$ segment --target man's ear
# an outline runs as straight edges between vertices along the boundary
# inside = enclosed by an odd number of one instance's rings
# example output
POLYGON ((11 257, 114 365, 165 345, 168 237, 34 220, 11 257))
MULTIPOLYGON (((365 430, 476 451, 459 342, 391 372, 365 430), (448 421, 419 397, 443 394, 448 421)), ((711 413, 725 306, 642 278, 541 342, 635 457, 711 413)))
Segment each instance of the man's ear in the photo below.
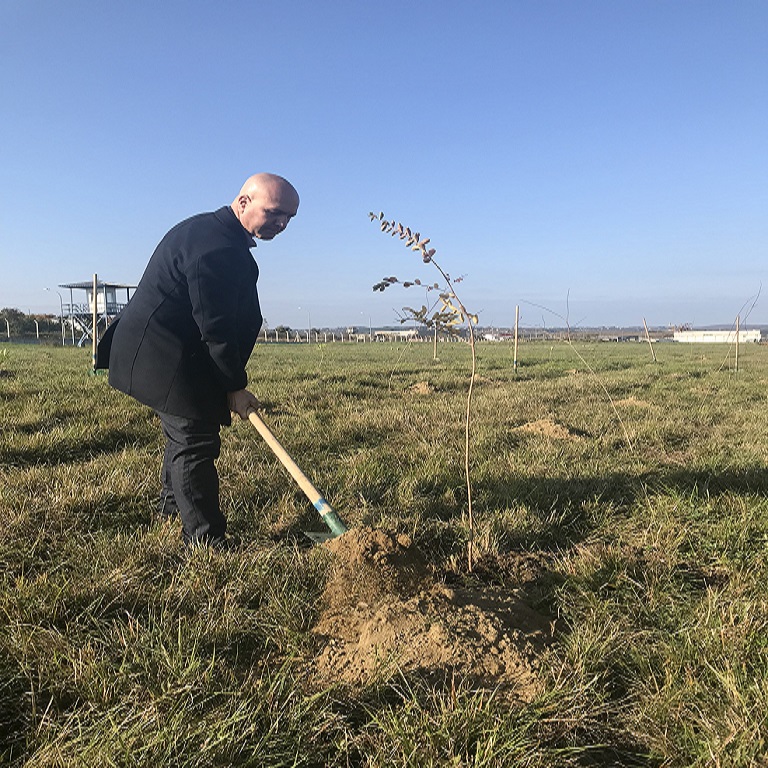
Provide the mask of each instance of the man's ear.
POLYGON ((241 213, 243 212, 250 201, 250 199, 247 195, 241 194, 237 199, 237 204, 238 208, 241 213))

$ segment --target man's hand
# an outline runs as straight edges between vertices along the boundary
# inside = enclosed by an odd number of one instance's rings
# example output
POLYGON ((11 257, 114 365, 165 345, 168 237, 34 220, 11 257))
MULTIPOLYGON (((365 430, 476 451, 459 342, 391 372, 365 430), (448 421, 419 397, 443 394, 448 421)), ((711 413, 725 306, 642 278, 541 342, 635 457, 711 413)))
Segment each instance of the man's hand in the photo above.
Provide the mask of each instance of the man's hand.
POLYGON ((256 397, 246 389, 226 393, 229 410, 234 414, 239 415, 242 420, 247 420, 247 414, 250 409, 258 410, 260 403, 256 397))

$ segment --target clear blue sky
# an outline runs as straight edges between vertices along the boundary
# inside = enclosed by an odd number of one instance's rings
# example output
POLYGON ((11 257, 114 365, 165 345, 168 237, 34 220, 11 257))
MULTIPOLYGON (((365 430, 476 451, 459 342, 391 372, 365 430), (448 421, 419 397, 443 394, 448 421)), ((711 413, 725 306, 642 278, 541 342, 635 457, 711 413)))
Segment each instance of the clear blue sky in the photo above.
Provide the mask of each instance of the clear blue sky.
POLYGON ((487 325, 511 325, 519 303, 523 325, 561 325, 566 312, 573 325, 728 323, 762 290, 748 322, 768 323, 768 2, 764 0, 500 0, 397 2, 357 0, 195 1, 0 0, 0 304, 34 312, 58 312, 58 297, 44 288, 92 277, 135 284, 161 235, 183 217, 230 203, 247 175, 264 170, 286 175, 302 194, 299 215, 282 236, 256 248, 264 315, 270 325, 321 326, 391 323, 402 305, 422 303, 424 295, 396 287, 375 295, 370 287, 383 276, 436 278, 419 259, 368 221, 368 210, 380 210, 430 237, 443 267, 453 275, 465 275, 460 298, 487 325))

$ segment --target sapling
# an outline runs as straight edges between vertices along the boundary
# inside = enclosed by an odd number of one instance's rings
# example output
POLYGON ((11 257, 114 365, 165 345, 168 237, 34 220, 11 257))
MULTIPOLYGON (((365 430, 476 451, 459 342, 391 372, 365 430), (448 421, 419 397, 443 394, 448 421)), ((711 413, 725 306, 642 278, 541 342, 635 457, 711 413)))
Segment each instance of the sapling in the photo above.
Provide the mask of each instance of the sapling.
POLYGON ((420 308, 403 307, 403 314, 399 319, 401 324, 413 320, 433 330, 435 334, 439 331, 458 336, 466 324, 471 352, 471 372, 468 386, 465 417, 464 467, 467 496, 467 507, 466 518, 468 534, 467 553, 468 570, 472 573, 474 562, 474 527, 470 470, 470 431, 472 398, 476 367, 476 356, 474 327, 478 321, 477 315, 470 314, 456 293, 455 284, 463 281, 461 277, 453 278, 433 259, 437 249, 427 247, 430 242, 429 238, 421 239, 420 233, 412 231, 401 223, 385 219, 383 212, 377 214, 370 212, 370 220, 378 222, 382 232, 398 237, 405 245, 421 255, 423 263, 432 265, 440 274, 444 282, 442 289, 439 283, 425 284, 418 278, 402 281, 394 276, 385 277, 373 286, 374 292, 382 292, 392 285, 399 284, 405 288, 416 287, 426 288, 427 296, 433 291, 437 293, 437 299, 428 307, 429 301, 420 308))

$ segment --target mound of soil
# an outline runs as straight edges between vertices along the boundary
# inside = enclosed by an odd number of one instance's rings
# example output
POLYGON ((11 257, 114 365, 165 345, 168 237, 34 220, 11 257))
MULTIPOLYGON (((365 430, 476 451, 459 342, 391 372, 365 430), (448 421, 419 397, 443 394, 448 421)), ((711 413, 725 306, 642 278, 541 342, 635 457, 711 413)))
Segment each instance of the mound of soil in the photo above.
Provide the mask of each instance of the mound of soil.
POLYGON ((616 405, 625 406, 632 406, 644 408, 648 408, 652 405, 647 401, 631 396, 614 402, 616 405))
POLYGON ((412 385, 409 389, 410 392, 417 395, 429 395, 434 393, 434 388, 429 382, 425 381, 419 381, 412 385))
POLYGON ((313 668, 317 681, 362 684, 377 679, 387 679, 398 672, 419 672, 430 678, 447 678, 453 675, 482 686, 499 689, 527 701, 536 689, 537 657, 552 637, 551 619, 536 612, 513 590, 490 586, 450 587, 436 580, 421 554, 407 537, 361 526, 325 544, 333 558, 330 577, 323 596, 322 613, 313 630, 320 649, 313 668))
POLYGON ((541 419, 536 421, 527 423, 513 429, 515 431, 539 434, 556 439, 570 439, 576 437, 577 433, 565 426, 550 419, 541 419))

